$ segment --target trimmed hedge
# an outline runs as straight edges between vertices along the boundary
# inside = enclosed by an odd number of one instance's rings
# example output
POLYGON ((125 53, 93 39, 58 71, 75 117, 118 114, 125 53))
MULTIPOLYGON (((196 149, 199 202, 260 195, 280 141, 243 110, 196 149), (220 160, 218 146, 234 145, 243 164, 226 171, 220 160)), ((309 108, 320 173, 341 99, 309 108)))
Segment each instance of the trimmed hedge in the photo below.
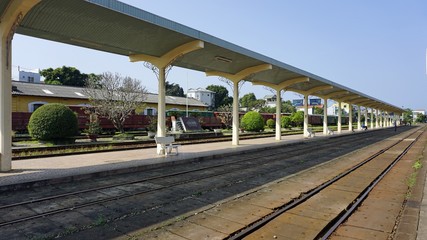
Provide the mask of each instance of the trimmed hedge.
POLYGON ((245 131, 249 131, 258 132, 263 130, 264 128, 264 119, 260 113, 253 111, 246 113, 241 120, 241 126, 245 131))
POLYGON ((268 119, 266 123, 267 127, 271 129, 274 129, 275 127, 275 120, 271 119, 268 119))
POLYGON ((40 107, 31 115, 28 126, 28 130, 31 137, 35 139, 44 141, 66 139, 70 137, 75 136, 78 132, 78 122, 76 114, 69 108, 65 105, 56 103, 46 104, 40 107))
POLYGON ((292 120, 290 116, 283 116, 281 119, 281 127, 284 128, 291 128, 292 126, 292 120))

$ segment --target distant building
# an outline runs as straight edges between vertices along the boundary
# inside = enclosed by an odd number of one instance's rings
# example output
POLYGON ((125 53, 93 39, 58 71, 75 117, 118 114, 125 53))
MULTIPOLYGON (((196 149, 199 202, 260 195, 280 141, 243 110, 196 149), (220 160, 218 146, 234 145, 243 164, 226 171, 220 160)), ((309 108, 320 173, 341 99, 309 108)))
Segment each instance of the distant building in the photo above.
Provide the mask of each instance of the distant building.
POLYGON ((40 76, 39 72, 31 72, 23 71, 19 70, 19 81, 23 82, 36 83, 40 83, 40 76))
MULTIPOLYGON (((80 87, 76 87, 59 85, 51 85, 40 83, 39 84, 16 81, 12 81, 12 112, 32 112, 42 105, 49 103, 61 103, 70 106, 87 106, 89 103, 88 96, 85 96, 84 89, 80 87)), ((195 99, 187 99, 184 97, 166 96, 165 100, 166 102, 166 110, 186 110, 187 106, 188 106, 189 111, 207 111, 207 105, 195 99)), ((137 109, 135 112, 142 115, 157 115, 158 94, 147 93, 145 100, 144 98, 145 108, 143 109, 137 109)))
POLYGON ((195 89, 189 88, 187 93, 187 97, 196 99, 204 103, 210 108, 214 107, 215 101, 215 92, 203 88, 199 88, 195 89))
POLYGON ((417 118, 417 117, 419 114, 426 115, 426 111, 424 110, 420 110, 421 109, 417 110, 413 110, 412 113, 414 122, 417 118))
POLYGON ((267 107, 276 107, 277 104, 277 100, 276 95, 266 95, 265 97, 264 95, 265 105, 267 107))

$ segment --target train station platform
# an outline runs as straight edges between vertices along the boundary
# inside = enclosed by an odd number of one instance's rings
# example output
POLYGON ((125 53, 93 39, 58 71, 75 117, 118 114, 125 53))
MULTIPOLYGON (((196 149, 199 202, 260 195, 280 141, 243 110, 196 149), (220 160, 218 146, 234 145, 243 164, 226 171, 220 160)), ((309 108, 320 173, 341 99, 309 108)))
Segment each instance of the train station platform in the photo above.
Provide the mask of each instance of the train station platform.
MULTIPOLYGON (((219 158, 242 153, 254 152, 259 149, 274 148, 280 146, 299 144, 309 141, 320 141, 325 138, 336 137, 354 133, 344 130, 339 134, 325 136, 321 133, 316 133, 316 136, 312 138, 304 138, 302 134, 282 136, 282 141, 276 141, 274 137, 261 138, 245 140, 240 140, 240 145, 236 146, 232 146, 230 141, 209 143, 184 145, 180 146, 178 155, 161 156, 156 154, 156 148, 149 148, 99 153, 78 154, 74 155, 16 160, 12 162, 12 166, 13 170, 9 172, 0 172, 0 190, 25 188, 33 186, 41 186, 51 184, 111 175, 139 171, 146 169, 171 166, 180 163, 219 158)), ((420 214, 417 224, 418 239, 424 239, 427 235, 427 229, 424 225, 427 221, 427 199, 422 198, 427 192, 427 184, 420 187, 422 197, 417 207, 420 214)), ((380 129, 368 130, 375 131, 380 129)))
MULTIPOLYGON (((245 140, 240 140, 238 146, 232 146, 230 141, 198 144, 183 145, 179 147, 179 154, 164 156, 156 154, 156 148, 148 148, 133 150, 127 150, 98 153, 91 153, 52 157, 34 158, 22 160, 16 160, 12 161, 12 171, 8 172, 0 172, 0 190, 15 189, 24 188, 32 186, 41 186, 53 183, 66 182, 81 179, 85 179, 98 176, 103 176, 143 170, 145 169, 172 165, 178 163, 196 161, 206 159, 210 159, 247 152, 254 151, 258 149, 273 148, 282 145, 296 144, 306 141, 316 141, 329 136, 325 136, 321 133, 316 133, 316 136, 312 138, 304 138, 302 134, 282 136, 282 141, 276 141, 274 137, 261 138, 245 140)), ((342 134, 349 134, 349 131, 342 131, 342 134)))

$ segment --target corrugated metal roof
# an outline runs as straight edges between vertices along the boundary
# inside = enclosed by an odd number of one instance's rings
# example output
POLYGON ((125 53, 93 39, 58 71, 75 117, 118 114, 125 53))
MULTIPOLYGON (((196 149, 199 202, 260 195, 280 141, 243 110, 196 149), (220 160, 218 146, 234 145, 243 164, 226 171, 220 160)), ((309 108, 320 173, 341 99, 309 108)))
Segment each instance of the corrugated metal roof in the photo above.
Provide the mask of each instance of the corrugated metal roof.
MULTIPOLYGON (((18 95, 48 97, 62 98, 79 99, 83 99, 87 100, 89 98, 84 95, 84 88, 68 86, 58 85, 50 85, 42 83, 30 83, 26 82, 12 81, 12 95, 18 95)), ((192 98, 179 97, 171 96, 166 96, 166 104, 175 105, 181 105, 185 106, 188 100, 188 106, 207 107, 207 105, 202 102, 192 98)), ((156 94, 148 93, 144 102, 149 103, 153 103, 157 104, 158 100, 158 95, 156 94)))
POLYGON ((263 55, 244 48, 202 32, 114 0, 43 0, 38 4, 27 14, 18 28, 17 33, 113 53, 128 56, 134 54, 144 54, 158 57, 183 44, 196 40, 204 41, 204 48, 186 54, 175 61, 173 65, 204 72, 209 71, 217 71, 231 74, 235 74, 246 68, 264 64, 272 64, 272 70, 259 72, 246 77, 244 80, 277 84, 301 77, 311 78, 309 82, 298 83, 288 87, 287 91, 306 92, 314 88, 322 86, 331 86, 333 87, 311 94, 320 97, 336 93, 342 93, 329 98, 336 100, 344 97, 348 99, 357 99, 356 103, 363 102, 363 106, 373 107, 388 111, 403 112, 404 110, 400 108, 316 75, 263 55), (218 56, 229 59, 230 62, 217 61, 218 56))

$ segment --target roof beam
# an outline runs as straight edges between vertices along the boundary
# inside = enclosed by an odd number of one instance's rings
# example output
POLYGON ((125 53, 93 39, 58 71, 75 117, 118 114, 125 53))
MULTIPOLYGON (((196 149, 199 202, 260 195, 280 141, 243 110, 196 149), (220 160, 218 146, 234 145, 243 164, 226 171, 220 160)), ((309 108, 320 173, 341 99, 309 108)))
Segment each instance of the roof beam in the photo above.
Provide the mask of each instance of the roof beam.
POLYGON ((204 42, 199 40, 196 40, 179 46, 169 51, 160 57, 152 56, 144 54, 137 54, 129 55, 129 58, 131 62, 143 61, 148 62, 154 65, 158 68, 164 68, 170 65, 178 58, 190 52, 200 49, 204 48, 204 42))
POLYGON ((290 80, 286 80, 279 83, 280 84, 275 84, 267 82, 259 81, 251 81, 253 85, 261 85, 269 87, 278 91, 282 90, 288 87, 297 83, 306 82, 308 82, 310 79, 307 77, 298 77, 300 78, 295 78, 290 80))
POLYGON ((341 91, 339 91, 331 93, 326 95, 320 96, 319 97, 326 99, 332 99, 336 96, 347 94, 349 94, 349 91, 343 90, 341 91))
POLYGON ((264 71, 273 69, 271 64, 260 64, 262 65, 258 65, 246 68, 242 70, 235 74, 231 74, 223 72, 217 71, 208 71, 206 72, 206 76, 218 76, 223 77, 233 82, 238 82, 249 76, 249 75, 264 71))
MULTIPOLYGON (((304 95, 312 95, 317 92, 328 89, 332 89, 334 87, 329 85, 330 86, 322 86, 314 87, 308 90, 304 91, 298 90, 297 92, 304 95)), ((294 91, 295 90, 289 89, 290 91, 294 91)))
POLYGON ((353 104, 353 101, 352 100, 360 98, 360 96, 356 96, 352 95, 353 96, 346 96, 335 100, 337 100, 343 102, 347 102, 353 104))

